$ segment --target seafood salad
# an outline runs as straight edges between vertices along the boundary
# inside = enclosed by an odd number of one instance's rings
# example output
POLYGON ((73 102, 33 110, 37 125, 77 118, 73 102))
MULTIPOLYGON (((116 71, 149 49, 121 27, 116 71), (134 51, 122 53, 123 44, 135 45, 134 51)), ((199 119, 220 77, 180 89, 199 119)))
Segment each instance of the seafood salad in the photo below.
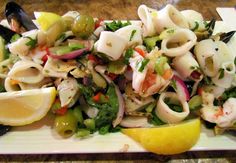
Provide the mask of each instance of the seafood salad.
MULTIPOLYGON (((144 128, 159 126, 165 124, 176 124, 195 117, 201 117, 207 125, 215 129, 216 134, 236 128, 236 68, 235 51, 230 43, 235 31, 213 34, 215 24, 215 20, 205 21, 200 13, 193 10, 179 11, 173 6, 169 4, 159 11, 143 5, 139 6, 137 13, 141 21, 106 21, 73 11, 68 12, 62 16, 50 13, 35 12, 35 21, 31 19, 19 5, 10 1, 6 6, 5 14, 7 19, 1 21, 0 30, 0 92, 11 92, 24 90, 41 89, 48 87, 55 87, 57 91, 57 96, 50 110, 55 115, 54 128, 57 133, 65 138, 75 135, 79 137, 85 137, 94 133, 104 134, 118 131, 122 128, 144 128), (50 22, 48 18, 55 20, 50 22)), ((9 126, 18 126, 18 124, 11 124, 0 120, 0 133, 9 131, 9 126)))

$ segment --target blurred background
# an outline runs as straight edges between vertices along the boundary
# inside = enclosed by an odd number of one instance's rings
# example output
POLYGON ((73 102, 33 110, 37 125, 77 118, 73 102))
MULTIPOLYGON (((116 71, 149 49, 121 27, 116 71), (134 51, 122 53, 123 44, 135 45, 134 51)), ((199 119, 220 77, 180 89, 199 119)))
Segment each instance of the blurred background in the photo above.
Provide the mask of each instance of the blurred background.
MULTIPOLYGON (((219 19, 219 17, 215 10, 216 7, 232 7, 236 5, 236 0, 16 0, 15 2, 21 4, 23 8, 27 11, 27 13, 33 17, 33 11, 49 11, 54 12, 60 14, 64 14, 66 11, 73 10, 79 11, 81 13, 89 13, 91 16, 106 19, 138 19, 137 13, 137 9, 140 4, 145 4, 152 8, 159 9, 166 5, 166 4, 170 3, 176 6, 179 10, 188 9, 193 9, 203 14, 204 18, 208 20, 214 18, 219 19)), ((1 5, 0 12, 1 18, 3 18, 3 13, 5 6, 5 4, 9 1, 5 0, 0 0, 0 7, 1 5)))

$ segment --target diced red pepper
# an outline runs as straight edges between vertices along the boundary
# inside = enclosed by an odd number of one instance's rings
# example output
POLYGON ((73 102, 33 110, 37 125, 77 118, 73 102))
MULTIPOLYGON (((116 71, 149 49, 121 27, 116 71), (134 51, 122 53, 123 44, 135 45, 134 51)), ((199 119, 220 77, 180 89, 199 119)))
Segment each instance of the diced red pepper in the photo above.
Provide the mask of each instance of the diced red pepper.
POLYGON ((45 64, 46 63, 48 59, 48 55, 47 54, 42 57, 43 64, 45 64))
POLYGON ((139 53, 142 57, 145 57, 145 51, 140 48, 137 48, 137 46, 134 50, 139 53))
POLYGON ((111 80, 115 80, 116 79, 118 75, 113 73, 108 73, 107 75, 109 76, 111 80))
POLYGON ((100 98, 102 94, 103 93, 99 92, 94 96, 93 97, 92 99, 96 102, 99 102, 100 100, 100 98))
POLYGON ((68 108, 67 106, 61 107, 61 104, 59 99, 57 98, 54 102, 51 108, 52 112, 59 115, 63 115, 67 112, 68 108))
MULTIPOLYGON (((42 58, 43 64, 45 64, 47 62, 48 58, 49 54, 50 56, 49 48, 46 47, 45 49, 46 53, 42 58)), ((42 48, 41 50, 43 50, 42 48)))
POLYGON ((92 54, 89 54, 88 56, 88 60, 92 61, 96 63, 98 62, 96 57, 92 54))
POLYGON ((61 107, 60 109, 55 110, 55 113, 59 115, 63 115, 67 112, 68 108, 67 106, 63 106, 65 107, 61 107))
POLYGON ((100 25, 101 27, 101 21, 102 23, 103 19, 98 19, 95 23, 95 29, 97 29, 100 25))

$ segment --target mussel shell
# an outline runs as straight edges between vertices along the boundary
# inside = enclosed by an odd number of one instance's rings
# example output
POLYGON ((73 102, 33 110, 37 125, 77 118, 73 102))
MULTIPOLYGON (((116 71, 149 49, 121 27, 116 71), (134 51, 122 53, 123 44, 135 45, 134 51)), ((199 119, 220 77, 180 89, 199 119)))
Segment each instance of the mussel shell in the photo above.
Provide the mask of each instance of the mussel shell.
POLYGON ((0 136, 1 136, 7 133, 11 128, 10 126, 1 125, 0 123, 0 136))
POLYGON ((14 19, 28 31, 30 30, 37 29, 37 27, 33 22, 32 20, 18 4, 14 2, 9 2, 6 4, 5 11, 5 15, 7 19, 9 24, 11 24, 11 20, 14 19))
POLYGON ((5 41, 9 43, 13 35, 14 37, 15 33, 16 35, 17 33, 8 28, 3 26, 4 25, 0 25, 0 35, 5 41))

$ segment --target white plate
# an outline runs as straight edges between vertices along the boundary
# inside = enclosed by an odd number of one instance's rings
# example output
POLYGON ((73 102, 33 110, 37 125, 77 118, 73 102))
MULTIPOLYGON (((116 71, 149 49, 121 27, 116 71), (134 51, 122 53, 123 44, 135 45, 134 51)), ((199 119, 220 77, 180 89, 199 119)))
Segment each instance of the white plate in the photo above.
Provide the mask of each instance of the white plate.
MULTIPOLYGON (((67 153, 105 153, 128 152, 147 152, 141 146, 127 136, 120 133, 116 133, 104 135, 105 136, 99 135, 92 136, 89 138, 83 139, 79 139, 74 137, 67 139, 63 139, 59 138, 55 135, 50 127, 52 123, 52 119, 49 115, 42 120, 33 124, 27 126, 21 127, 16 127, 10 132, 5 135, 0 137, 0 154, 44 154, 67 153)), ((218 136, 214 135, 212 130, 203 129, 198 142, 190 151, 223 150, 236 150, 236 136, 226 134, 218 136)), ((217 22, 216 27, 216 31, 229 31, 226 27, 223 22, 217 22)), ((236 43, 235 38, 231 42, 231 47, 235 47, 236 43)))

